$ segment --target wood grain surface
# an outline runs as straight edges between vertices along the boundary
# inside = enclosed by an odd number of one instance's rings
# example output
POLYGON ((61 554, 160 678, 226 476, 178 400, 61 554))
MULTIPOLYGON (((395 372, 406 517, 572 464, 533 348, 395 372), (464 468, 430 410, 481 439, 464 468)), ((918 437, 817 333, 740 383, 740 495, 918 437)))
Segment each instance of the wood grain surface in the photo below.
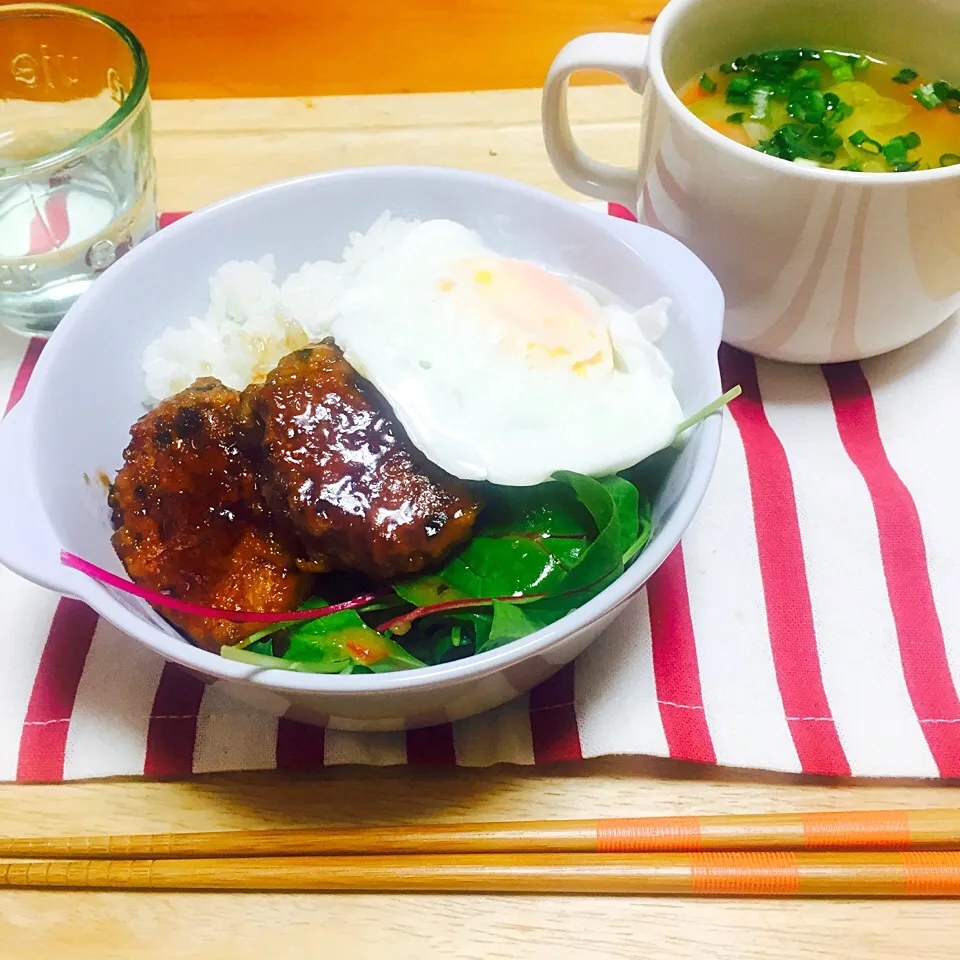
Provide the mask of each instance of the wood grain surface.
MULTIPOLYGON (((357 960, 461 958, 720 960, 823 960, 840 957, 856 960, 955 960, 960 942, 960 910, 955 902, 772 902, 541 896, 330 895, 11 892, 0 893, 0 957, 83 960, 314 957, 357 960)), ((960 806, 960 784, 857 783, 774 776, 638 759, 611 759, 537 770, 502 767, 479 771, 346 768, 300 778, 271 773, 208 776, 177 783, 126 781, 38 786, 0 785, 0 831, 13 836, 472 820, 960 806)), ((433 163, 491 171, 560 191, 542 148, 536 90, 477 94, 156 104, 156 142, 163 209, 190 208, 275 178, 348 164, 433 163)), ((628 164, 636 155, 637 100, 621 87, 574 90, 573 107, 581 143, 607 160, 628 164)))
POLYGON ((513 0, 365 0, 291 0, 279 5, 254 0, 96 0, 86 5, 115 17, 129 26, 145 45, 152 70, 151 88, 158 98, 290 96, 455 91, 534 87, 542 84, 548 66, 562 45, 579 34, 597 30, 647 31, 666 0, 552 0, 532 3, 513 0))

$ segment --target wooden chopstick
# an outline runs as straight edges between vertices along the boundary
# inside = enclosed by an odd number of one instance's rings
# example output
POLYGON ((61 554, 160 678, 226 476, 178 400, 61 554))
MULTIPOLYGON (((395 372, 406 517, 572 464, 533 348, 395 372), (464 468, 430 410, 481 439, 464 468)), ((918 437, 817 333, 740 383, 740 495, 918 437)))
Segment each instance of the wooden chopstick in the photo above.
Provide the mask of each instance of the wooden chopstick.
POLYGON ((600 853, 777 850, 895 850, 960 849, 960 809, 936 809, 784 814, 471 823, 367 828, 297 829, 146 835, 45 838, 0 838, 0 857, 113 859, 333 855, 545 853, 600 853))
POLYGON ((61 860, 0 862, 0 887, 211 891, 408 891, 766 897, 960 897, 960 852, 915 851, 892 853, 801 853, 781 852, 663 854, 562 854, 232 858, 181 860, 61 860))

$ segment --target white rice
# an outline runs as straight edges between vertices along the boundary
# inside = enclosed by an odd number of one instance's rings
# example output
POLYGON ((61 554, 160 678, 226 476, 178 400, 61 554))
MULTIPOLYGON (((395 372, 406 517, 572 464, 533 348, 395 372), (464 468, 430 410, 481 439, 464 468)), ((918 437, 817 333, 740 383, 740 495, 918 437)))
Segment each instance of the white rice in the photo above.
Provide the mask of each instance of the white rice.
POLYGON ((190 386, 199 377, 213 376, 238 391, 255 382, 261 382, 285 355, 324 335, 329 328, 334 303, 362 266, 402 239, 419 222, 393 219, 387 211, 364 233, 352 233, 340 262, 322 261, 305 264, 278 286, 274 258, 268 255, 257 261, 230 261, 219 268, 210 280, 210 300, 205 316, 190 318, 185 327, 168 327, 148 345, 141 360, 150 402, 157 402, 190 386))

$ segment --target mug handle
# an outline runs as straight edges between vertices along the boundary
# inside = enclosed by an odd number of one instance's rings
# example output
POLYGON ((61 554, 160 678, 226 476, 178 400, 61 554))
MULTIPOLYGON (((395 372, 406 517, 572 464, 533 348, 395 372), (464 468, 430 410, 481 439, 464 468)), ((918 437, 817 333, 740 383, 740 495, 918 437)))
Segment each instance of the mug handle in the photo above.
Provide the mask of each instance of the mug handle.
POLYGON ((559 176, 567 185, 588 196, 618 203, 632 210, 637 202, 637 170, 613 165, 593 159, 576 144, 570 125, 567 106, 568 81, 572 75, 582 70, 601 70, 620 76, 636 93, 642 93, 648 79, 647 54, 649 39, 646 35, 618 33, 593 33, 576 38, 563 47, 550 67, 543 91, 541 108, 544 137, 548 155, 559 176))

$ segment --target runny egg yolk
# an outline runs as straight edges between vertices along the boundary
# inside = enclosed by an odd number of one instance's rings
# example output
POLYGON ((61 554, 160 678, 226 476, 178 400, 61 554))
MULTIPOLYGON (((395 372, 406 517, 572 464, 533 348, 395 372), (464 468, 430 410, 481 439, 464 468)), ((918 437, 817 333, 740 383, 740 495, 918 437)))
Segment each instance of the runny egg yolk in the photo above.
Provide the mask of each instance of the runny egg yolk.
POLYGON ((606 324, 587 300, 560 278, 530 262, 512 259, 485 258, 459 261, 451 272, 453 276, 440 279, 438 286, 442 293, 458 294, 461 302, 480 322, 493 328, 501 348, 511 356, 522 358, 528 368, 542 370, 567 370, 581 377, 612 369, 613 359, 611 340, 606 324))

